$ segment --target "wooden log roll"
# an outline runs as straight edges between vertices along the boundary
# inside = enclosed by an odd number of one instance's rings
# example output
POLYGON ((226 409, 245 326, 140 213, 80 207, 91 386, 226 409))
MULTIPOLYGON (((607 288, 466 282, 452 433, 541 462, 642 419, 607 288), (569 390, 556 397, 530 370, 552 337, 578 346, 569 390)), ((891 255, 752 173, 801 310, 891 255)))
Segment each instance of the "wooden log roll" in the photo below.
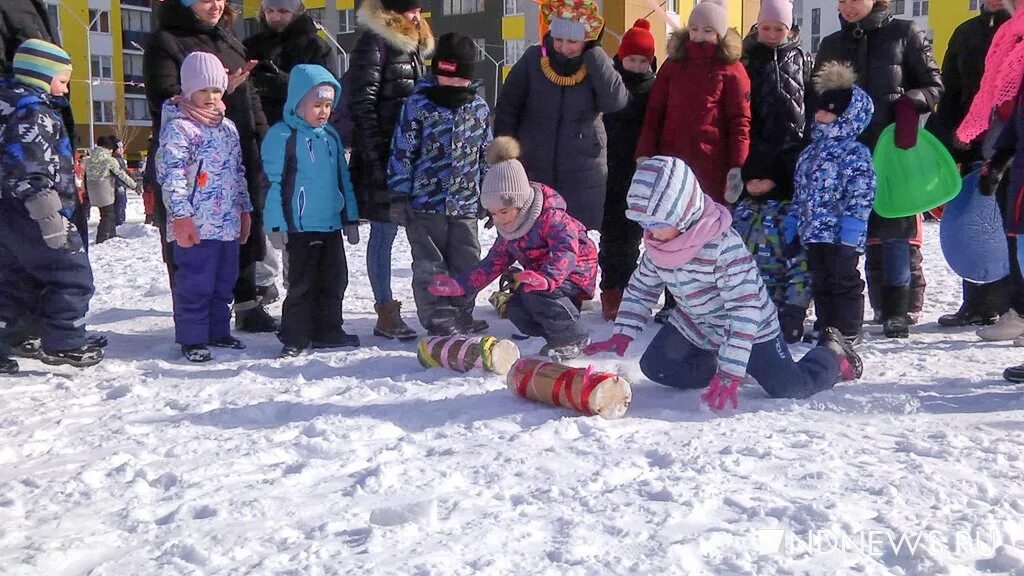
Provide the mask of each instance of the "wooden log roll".
POLYGON ((582 414, 600 416, 606 419, 615 419, 623 417, 631 399, 630 383, 623 378, 611 373, 592 371, 592 367, 576 368, 534 357, 518 359, 507 374, 506 383, 509 389, 521 397, 559 407, 568 407, 582 414))
POLYGON ((420 364, 426 368, 442 367, 464 373, 476 368, 482 368, 487 371, 503 375, 507 374, 512 365, 521 356, 518 347, 513 341, 498 339, 492 336, 477 337, 455 336, 424 337, 419 343, 417 356, 420 364))

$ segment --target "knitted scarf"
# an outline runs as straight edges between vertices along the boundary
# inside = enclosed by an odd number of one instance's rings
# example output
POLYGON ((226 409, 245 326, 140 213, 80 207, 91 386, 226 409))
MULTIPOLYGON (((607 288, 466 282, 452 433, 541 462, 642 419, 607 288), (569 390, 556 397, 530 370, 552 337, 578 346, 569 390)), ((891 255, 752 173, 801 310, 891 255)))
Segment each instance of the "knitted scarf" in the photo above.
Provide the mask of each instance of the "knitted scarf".
POLYGON ((994 111, 1017 96, 1024 78, 1024 18, 1024 10, 1016 12, 1013 17, 997 30, 987 54, 981 86, 957 132, 958 140, 969 144, 988 129, 994 111))
POLYGON ((222 122, 225 116, 226 107, 222 101, 219 104, 218 110, 212 111, 197 106, 190 100, 181 95, 178 95, 171 98, 171 103, 177 107, 190 119, 200 124, 213 127, 219 126, 222 122))
POLYGON ((732 217, 728 209, 706 197, 706 203, 704 211, 698 221, 674 239, 667 241, 660 241, 654 238, 649 231, 644 231, 644 243, 647 251, 655 265, 661 268, 675 269, 681 267, 687 263, 709 242, 717 238, 732 226, 732 217))
POLYGON ((499 233, 502 238, 508 241, 516 240, 526 235, 533 227, 539 217, 544 205, 544 195, 541 186, 531 182, 531 187, 534 193, 533 199, 531 203, 520 208, 519 216, 513 224, 507 228, 496 226, 499 233))

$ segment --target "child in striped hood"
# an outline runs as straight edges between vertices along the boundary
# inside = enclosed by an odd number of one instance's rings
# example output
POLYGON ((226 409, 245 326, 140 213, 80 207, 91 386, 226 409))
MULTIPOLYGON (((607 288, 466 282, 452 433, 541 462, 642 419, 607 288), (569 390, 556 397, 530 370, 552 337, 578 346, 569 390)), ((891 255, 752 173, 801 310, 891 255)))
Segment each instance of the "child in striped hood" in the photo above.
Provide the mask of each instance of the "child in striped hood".
POLYGON ((776 398, 804 398, 834 386, 837 382, 857 379, 862 373, 862 361, 834 327, 824 330, 820 346, 809 351, 800 362, 794 362, 782 337, 776 311, 752 257, 731 225, 730 212, 704 194, 690 168, 678 158, 656 156, 639 165, 627 196, 627 216, 644 226, 645 253, 627 288, 616 319, 614 334, 609 340, 588 346, 586 354, 610 351, 622 356, 635 336, 641 333, 662 290, 667 287, 679 304, 645 352, 639 364, 645 375, 655 382, 684 389, 708 388, 701 398, 714 409, 723 409, 728 401, 737 407, 737 386, 749 372, 769 395, 776 398))

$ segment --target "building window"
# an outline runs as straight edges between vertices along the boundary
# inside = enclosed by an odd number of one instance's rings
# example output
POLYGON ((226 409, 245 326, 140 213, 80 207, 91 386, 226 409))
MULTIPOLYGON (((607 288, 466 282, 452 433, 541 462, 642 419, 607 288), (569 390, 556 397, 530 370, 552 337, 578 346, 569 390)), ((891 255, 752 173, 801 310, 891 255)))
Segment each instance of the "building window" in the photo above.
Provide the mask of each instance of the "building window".
POLYGON ((88 15, 89 15, 90 31, 109 34, 110 32, 109 12, 90 9, 88 15))
POLYGON ((315 9, 307 9, 306 14, 310 16, 314 20, 318 22, 323 22, 324 10, 323 8, 317 8, 315 9))
POLYGON ((146 98, 125 98, 125 119, 129 121, 151 121, 148 104, 146 98))
POLYGON ((339 20, 339 29, 338 33, 341 34, 355 33, 357 29, 357 24, 355 10, 338 10, 339 20))
POLYGON ((123 8, 121 9, 122 30, 147 33, 151 32, 151 25, 152 17, 151 12, 131 9, 123 8))
POLYGON ((511 15, 524 14, 523 2, 527 0, 505 0, 504 9, 504 15, 511 15))
POLYGON ((929 13, 929 0, 914 0, 913 5, 913 17, 923 16, 927 16, 929 13))
POLYGON ((667 12, 672 13, 678 13, 679 9, 679 0, 665 0, 665 8, 667 12))
POLYGON ((95 123, 114 123, 113 106, 113 101, 100 101, 98 100, 93 102, 93 119, 95 123))
POLYGON ((793 12, 793 20, 794 28, 801 29, 803 25, 803 0, 795 0, 793 4, 794 9, 793 12))
POLYGON ((261 24, 258 18, 244 18, 244 33, 246 38, 250 37, 260 32, 261 24))
POLYGON ((906 10, 905 5, 905 0, 893 0, 891 3, 891 13, 895 15, 901 15, 905 14, 906 10))
POLYGON ((132 82, 143 83, 143 56, 138 54, 125 53, 123 60, 123 74, 125 82, 132 82))
POLYGON ((477 13, 485 11, 485 0, 444 0, 443 11, 443 15, 453 15, 477 13))
POLYGON ((113 79, 112 70, 112 56, 96 55, 91 55, 91 69, 92 73, 91 78, 96 79, 113 79))
POLYGON ((969 10, 972 11, 976 11, 980 9, 980 0, 969 0, 969 10))
POLYGON ((504 40, 504 66, 512 66, 521 58, 526 48, 526 40, 522 39, 504 40))
POLYGON ((475 44, 477 49, 476 56, 476 61, 479 62, 485 60, 487 56, 486 49, 487 45, 486 38, 472 38, 475 44))
POLYGON ((821 8, 815 8, 811 10, 811 51, 815 53, 818 51, 821 39, 821 8))

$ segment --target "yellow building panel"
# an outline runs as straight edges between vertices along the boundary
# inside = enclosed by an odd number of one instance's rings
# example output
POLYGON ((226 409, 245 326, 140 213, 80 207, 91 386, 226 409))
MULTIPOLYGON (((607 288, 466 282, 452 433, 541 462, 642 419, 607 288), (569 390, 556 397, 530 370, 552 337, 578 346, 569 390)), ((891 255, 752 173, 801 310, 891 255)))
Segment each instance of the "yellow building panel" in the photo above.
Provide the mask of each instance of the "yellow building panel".
POLYGON ((502 38, 506 40, 519 39, 525 38, 525 14, 519 14, 517 15, 504 16, 502 19, 502 38))
POLYGON ((954 30, 963 22, 977 15, 978 11, 970 10, 967 2, 954 2, 947 0, 943 2, 934 2, 930 3, 929 26, 934 31, 934 47, 935 55, 940 64, 947 50, 949 41, 954 30))
POLYGON ((507 65, 503 65, 502 68, 502 82, 504 82, 511 71, 512 67, 512 66, 507 65))
POLYGON ((356 7, 355 0, 337 0, 336 5, 338 10, 354 10, 356 7))

